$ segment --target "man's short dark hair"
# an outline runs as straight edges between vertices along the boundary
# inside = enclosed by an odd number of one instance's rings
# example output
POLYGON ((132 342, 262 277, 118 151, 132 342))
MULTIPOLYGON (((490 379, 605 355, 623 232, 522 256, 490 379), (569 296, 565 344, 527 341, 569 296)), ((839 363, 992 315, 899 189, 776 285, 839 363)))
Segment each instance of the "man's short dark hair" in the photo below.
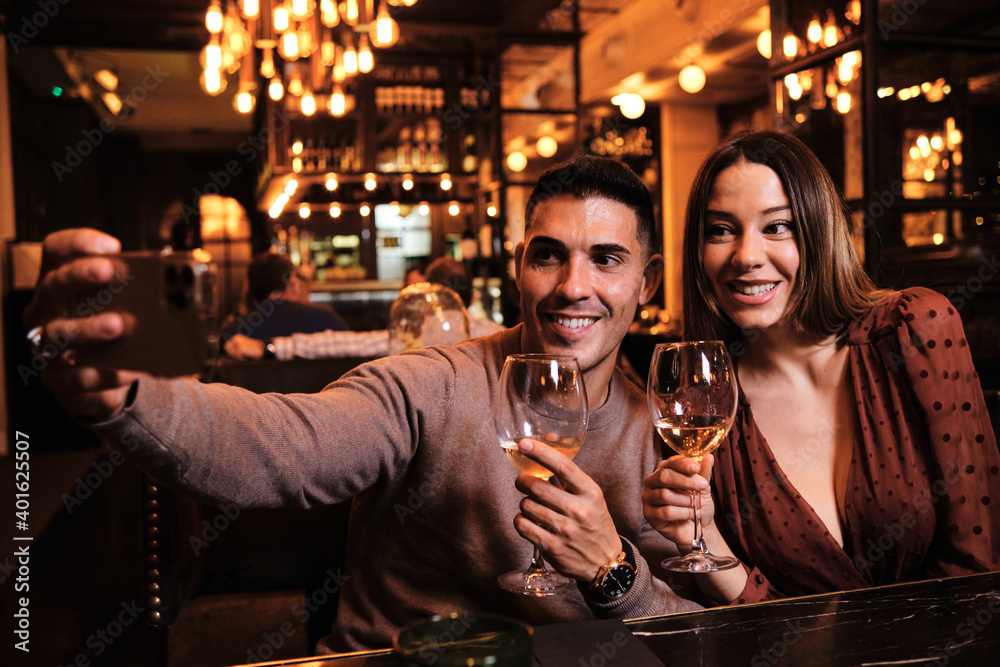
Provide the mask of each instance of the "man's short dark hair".
POLYGON ((635 172, 626 165, 611 158, 582 155, 555 165, 542 174, 533 190, 526 206, 525 217, 525 229, 529 228, 536 208, 543 200, 562 195, 571 195, 580 199, 600 197, 621 203, 633 210, 637 219, 637 237, 640 244, 647 253, 647 257, 653 254, 655 247, 655 215, 652 200, 648 190, 635 172))
POLYGON ((295 270, 294 264, 285 256, 269 252, 265 252, 256 256, 248 267, 247 276, 248 287, 247 298, 250 304, 264 302, 274 292, 283 292, 286 288, 288 281, 295 270))
POLYGON ((457 293, 467 308, 471 303, 473 292, 471 272, 464 263, 450 257, 442 257, 431 262, 425 273, 425 280, 430 283, 446 285, 457 293))

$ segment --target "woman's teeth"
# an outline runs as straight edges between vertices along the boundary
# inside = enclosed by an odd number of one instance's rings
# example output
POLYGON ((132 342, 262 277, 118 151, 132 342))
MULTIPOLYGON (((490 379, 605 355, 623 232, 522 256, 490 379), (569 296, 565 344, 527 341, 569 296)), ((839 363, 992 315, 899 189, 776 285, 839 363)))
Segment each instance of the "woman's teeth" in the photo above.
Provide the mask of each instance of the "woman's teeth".
POLYGON ((573 329, 580 328, 591 324, 595 322, 596 318, 572 318, 556 317, 555 319, 556 323, 562 326, 573 329))
POLYGON ((769 283, 769 284, 749 286, 747 287, 735 287, 736 291, 749 296, 758 296, 772 290, 776 287, 777 283, 769 283))

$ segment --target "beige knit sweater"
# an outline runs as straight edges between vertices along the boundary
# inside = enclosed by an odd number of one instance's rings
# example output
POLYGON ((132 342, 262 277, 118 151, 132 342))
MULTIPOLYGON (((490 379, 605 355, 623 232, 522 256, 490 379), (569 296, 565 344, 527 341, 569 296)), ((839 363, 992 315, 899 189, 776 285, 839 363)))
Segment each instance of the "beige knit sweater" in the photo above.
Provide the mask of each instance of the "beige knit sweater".
POLYGON ((508 594, 497 587, 497 574, 527 565, 532 546, 515 532, 512 524, 522 496, 513 486, 517 471, 505 457, 494 433, 492 404, 505 355, 519 352, 520 326, 447 348, 426 348, 365 364, 316 395, 258 395, 227 385, 205 385, 189 380, 142 379, 133 402, 122 416, 93 428, 156 477, 203 497, 248 506, 313 505, 355 498, 350 525, 347 575, 333 632, 318 650, 353 650, 388 647, 394 630, 419 618, 454 610, 508 614, 536 624, 602 617, 635 617, 699 608, 649 573, 675 547, 644 523, 641 505, 642 482, 659 460, 644 395, 615 372, 606 404, 593 411, 584 445, 574 461, 601 486, 619 533, 640 549, 639 576, 631 592, 609 605, 596 605, 580 592, 540 599, 508 594))

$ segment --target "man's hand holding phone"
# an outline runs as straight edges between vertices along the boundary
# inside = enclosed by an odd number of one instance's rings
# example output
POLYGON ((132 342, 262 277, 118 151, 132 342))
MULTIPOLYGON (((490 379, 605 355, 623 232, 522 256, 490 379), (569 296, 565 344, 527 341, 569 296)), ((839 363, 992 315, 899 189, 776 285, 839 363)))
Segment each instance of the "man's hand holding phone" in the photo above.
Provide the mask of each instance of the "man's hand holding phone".
POLYGON ((79 316, 75 308, 81 295, 107 285, 115 278, 117 268, 112 256, 120 252, 120 242, 113 237, 93 229, 66 229, 49 235, 44 241, 41 272, 34 297, 24 314, 24 324, 31 330, 37 346, 51 359, 42 373, 43 383, 71 415, 77 418, 101 421, 117 416, 124 407, 131 385, 142 375, 138 372, 83 365, 74 361, 76 354, 119 340, 125 331, 126 323, 121 313, 110 310, 79 316))
POLYGON ((73 415, 82 418, 99 419, 119 413, 129 390, 139 371, 161 376, 198 375, 208 357, 210 326, 214 316, 215 268, 206 252, 121 252, 118 240, 92 229, 63 230, 49 236, 43 245, 43 266, 36 294, 25 315, 31 343, 50 362, 42 380, 73 415))

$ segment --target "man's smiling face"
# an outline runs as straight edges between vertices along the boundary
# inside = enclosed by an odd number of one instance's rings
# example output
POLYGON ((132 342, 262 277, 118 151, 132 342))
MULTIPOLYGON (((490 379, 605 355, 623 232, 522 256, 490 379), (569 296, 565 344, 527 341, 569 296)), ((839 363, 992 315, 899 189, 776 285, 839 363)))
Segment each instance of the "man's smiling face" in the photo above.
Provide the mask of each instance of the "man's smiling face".
POLYGON ((585 372, 597 369, 609 378, 617 359, 618 348, 634 318, 637 306, 651 298, 657 287, 663 259, 658 255, 649 257, 638 237, 638 223, 634 211, 622 203, 601 197, 578 198, 571 195, 562 195, 540 202, 534 211, 523 243, 518 245, 515 256, 523 320, 522 346, 524 351, 575 355, 585 372))

